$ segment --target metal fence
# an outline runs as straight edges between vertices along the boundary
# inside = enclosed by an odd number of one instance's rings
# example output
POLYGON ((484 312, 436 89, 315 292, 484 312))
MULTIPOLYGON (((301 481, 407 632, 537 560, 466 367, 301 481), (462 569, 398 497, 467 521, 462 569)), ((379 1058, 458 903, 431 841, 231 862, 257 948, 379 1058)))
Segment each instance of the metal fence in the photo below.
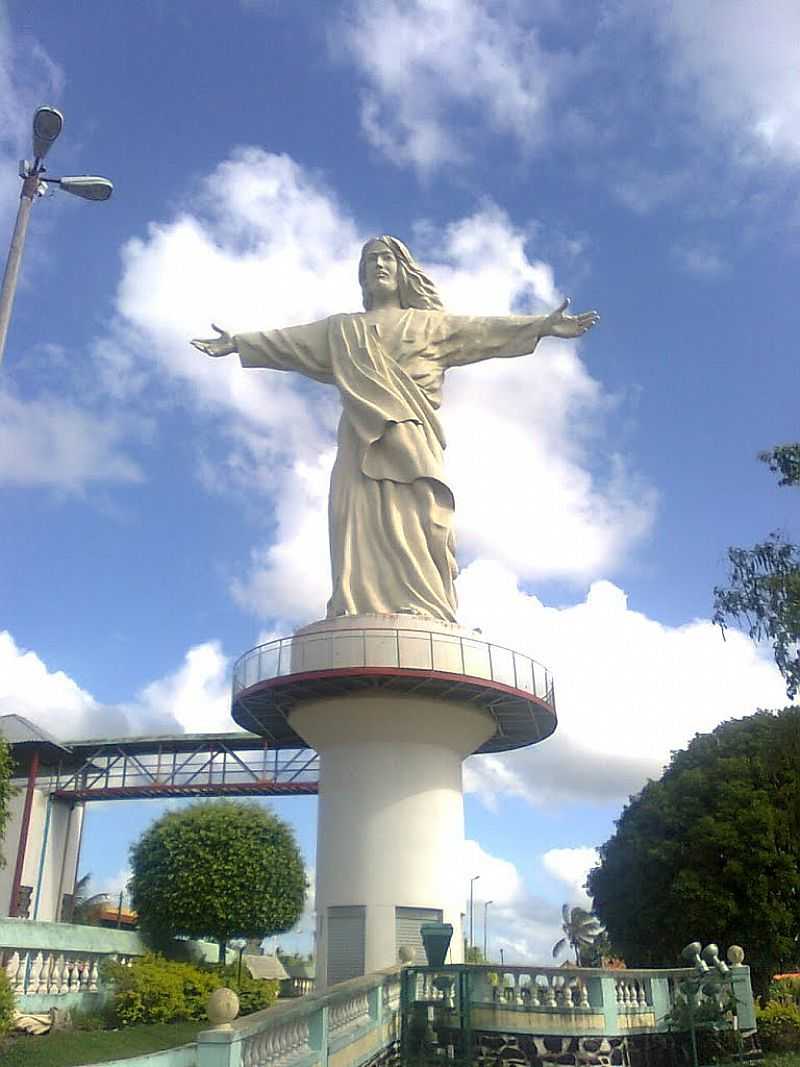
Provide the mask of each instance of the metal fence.
POLYGON ((260 682, 307 672, 353 668, 385 668, 435 672, 490 681, 527 693, 552 705, 554 701, 553 679, 549 671, 529 656, 475 637, 468 637, 431 630, 395 628, 371 628, 355 629, 330 627, 292 637, 276 639, 251 649, 239 658, 233 667, 233 699, 242 691, 260 682))

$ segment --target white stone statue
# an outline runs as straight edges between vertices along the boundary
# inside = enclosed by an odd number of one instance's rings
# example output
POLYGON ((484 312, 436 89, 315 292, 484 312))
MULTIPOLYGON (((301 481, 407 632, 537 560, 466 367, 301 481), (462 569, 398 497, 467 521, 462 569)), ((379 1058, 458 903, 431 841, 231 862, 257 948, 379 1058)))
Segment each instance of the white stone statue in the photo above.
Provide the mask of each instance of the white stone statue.
POLYGON ((242 366, 294 371, 338 388, 343 407, 329 497, 329 531, 333 589, 327 610, 328 619, 343 615, 411 613, 455 623, 454 499, 442 465, 445 437, 437 414, 446 370, 491 358, 507 358, 532 353, 541 337, 578 338, 599 320, 595 310, 575 316, 567 315, 568 300, 547 316, 454 316, 444 311, 435 287, 400 240, 383 235, 365 244, 358 268, 365 312, 340 314, 318 322, 264 332, 231 335, 214 325, 218 338, 193 340, 192 345, 213 358, 238 352, 242 366))

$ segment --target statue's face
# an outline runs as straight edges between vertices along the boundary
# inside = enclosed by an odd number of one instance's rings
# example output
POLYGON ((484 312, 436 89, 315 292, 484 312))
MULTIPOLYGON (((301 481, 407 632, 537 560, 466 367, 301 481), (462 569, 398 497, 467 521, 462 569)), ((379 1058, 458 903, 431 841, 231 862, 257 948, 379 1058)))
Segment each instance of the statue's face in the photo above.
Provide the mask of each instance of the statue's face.
POLYGON ((382 294, 396 292, 398 287, 398 264, 394 254, 383 242, 374 242, 367 246, 364 256, 365 284, 368 294, 382 294))

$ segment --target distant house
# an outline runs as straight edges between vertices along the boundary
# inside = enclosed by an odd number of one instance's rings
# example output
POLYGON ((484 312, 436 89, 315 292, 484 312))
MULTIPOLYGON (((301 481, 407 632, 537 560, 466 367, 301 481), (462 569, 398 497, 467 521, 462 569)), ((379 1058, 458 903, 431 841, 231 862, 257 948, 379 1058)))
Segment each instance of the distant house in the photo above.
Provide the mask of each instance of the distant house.
POLYGON ((252 978, 264 980, 278 980, 282 984, 290 978, 281 961, 276 955, 257 955, 244 954, 242 958, 245 967, 252 978))
POLYGON ((136 929, 138 923, 138 915, 136 911, 110 901, 99 901, 90 908, 88 917, 90 924, 110 928, 136 929))

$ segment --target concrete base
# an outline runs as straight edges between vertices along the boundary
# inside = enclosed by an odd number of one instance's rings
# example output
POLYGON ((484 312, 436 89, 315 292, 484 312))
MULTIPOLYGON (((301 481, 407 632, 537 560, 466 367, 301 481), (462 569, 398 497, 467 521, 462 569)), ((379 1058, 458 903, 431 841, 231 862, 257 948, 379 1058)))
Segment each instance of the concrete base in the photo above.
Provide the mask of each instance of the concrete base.
MULTIPOLYGON (((342 977, 341 961, 329 963, 329 931, 332 917, 341 923, 343 912, 330 912, 333 907, 351 909, 350 941, 363 937, 363 973, 369 973, 398 962, 396 908, 435 909, 454 927, 451 962, 463 961, 461 914, 467 892, 463 867, 464 822, 462 788, 462 760, 495 733, 496 724, 490 713, 469 705, 376 689, 374 695, 363 692, 305 702, 290 713, 290 724, 320 755, 320 776, 317 857, 317 964, 318 988, 342 977)), ((433 620, 423 620, 429 629, 433 620)))

